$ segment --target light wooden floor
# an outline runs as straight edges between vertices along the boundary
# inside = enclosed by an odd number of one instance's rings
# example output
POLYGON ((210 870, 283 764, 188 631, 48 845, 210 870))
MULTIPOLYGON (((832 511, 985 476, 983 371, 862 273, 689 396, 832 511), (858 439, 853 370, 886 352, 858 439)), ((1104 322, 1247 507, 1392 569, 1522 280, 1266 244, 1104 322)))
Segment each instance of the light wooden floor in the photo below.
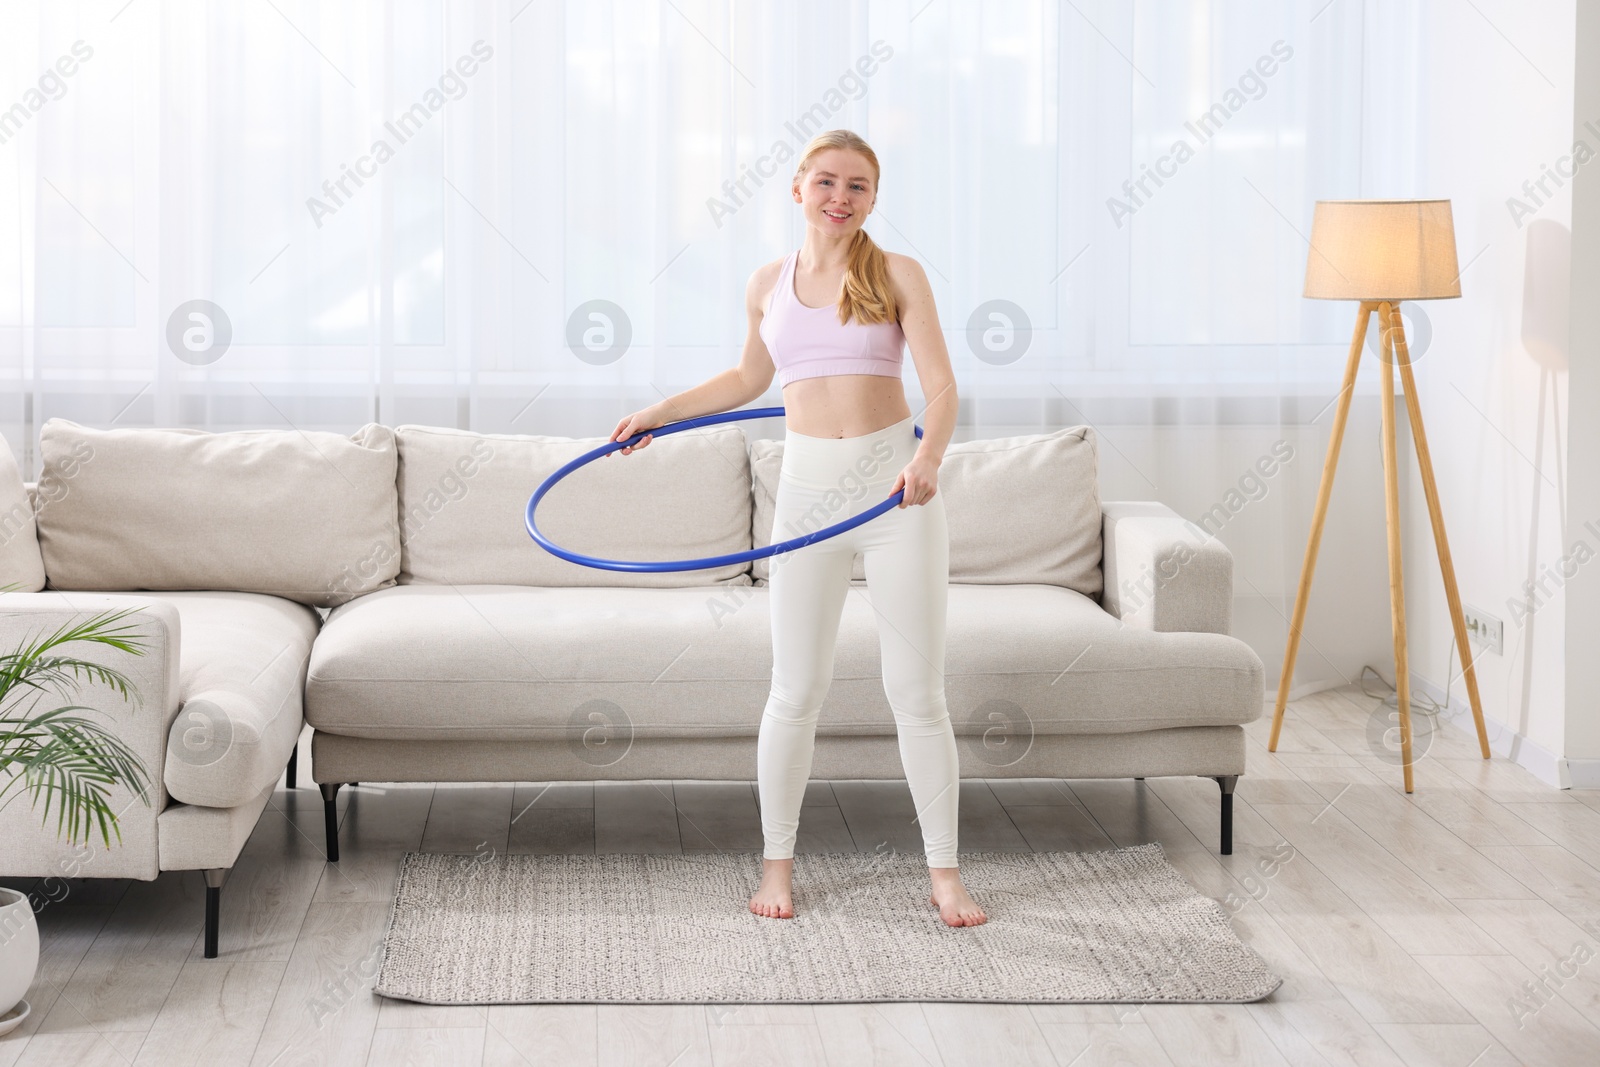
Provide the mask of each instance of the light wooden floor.
MULTIPOLYGON (((1443 730, 1416 769, 1417 792, 1404 795, 1399 770, 1368 745, 1372 701, 1347 688, 1295 702, 1276 753, 1266 752, 1271 706, 1250 728, 1249 774, 1239 781, 1233 856, 1217 854, 1218 786, 1206 779, 963 782, 961 840, 963 849, 1093 850, 1156 841, 1199 891, 1225 902, 1237 931, 1286 981, 1270 999, 1249 1005, 1035 1005, 551 1006, 436 1008, 386 1001, 370 993, 399 858, 407 849, 510 852, 760 850, 754 787, 746 783, 641 783, 570 786, 363 787, 342 793, 344 862, 323 863, 321 803, 314 786, 275 795, 224 892, 221 959, 202 958, 202 881, 197 873, 165 875, 156 881, 82 881, 40 914, 42 961, 27 1027, 0 1041, 0 1065, 445 1064, 1072 1064, 1411 1064, 1447 1067, 1600 1063, 1600 791, 1554 791, 1506 760, 1481 761, 1469 735, 1443 730)), ((812 783, 797 851, 920 849, 905 783, 812 783)))

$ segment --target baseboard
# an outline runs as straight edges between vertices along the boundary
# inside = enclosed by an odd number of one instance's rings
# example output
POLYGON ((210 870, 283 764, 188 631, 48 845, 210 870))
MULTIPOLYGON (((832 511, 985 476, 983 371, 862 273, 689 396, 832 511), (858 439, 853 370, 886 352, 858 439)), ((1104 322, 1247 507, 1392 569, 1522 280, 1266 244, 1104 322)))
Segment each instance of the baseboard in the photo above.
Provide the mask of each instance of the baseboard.
MULTIPOLYGON (((1305 683, 1299 686, 1290 687, 1286 702, 1292 703, 1310 695, 1343 686, 1347 683, 1341 678, 1305 683)), ((1275 701, 1275 692, 1271 696, 1275 701)))
POLYGON ((1592 789, 1600 789, 1600 759, 1573 759, 1569 758, 1564 760, 1567 771, 1567 777, 1571 788, 1592 789))
MULTIPOLYGON (((1484 722, 1491 753, 1520 765, 1555 789, 1600 787, 1600 760, 1569 760, 1552 753, 1486 713, 1484 722)), ((1444 691, 1414 672, 1410 675, 1412 691, 1424 693, 1443 708, 1438 721, 1476 741, 1477 733, 1470 703, 1464 693, 1452 695, 1447 704, 1444 691)))

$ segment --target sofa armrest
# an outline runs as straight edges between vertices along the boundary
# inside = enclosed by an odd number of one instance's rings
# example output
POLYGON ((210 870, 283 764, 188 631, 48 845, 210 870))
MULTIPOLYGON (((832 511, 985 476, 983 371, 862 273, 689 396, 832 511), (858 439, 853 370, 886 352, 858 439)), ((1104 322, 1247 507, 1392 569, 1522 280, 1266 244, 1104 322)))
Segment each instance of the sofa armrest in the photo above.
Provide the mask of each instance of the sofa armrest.
POLYGON ((1151 501, 1119 501, 1102 503, 1103 586, 1102 607, 1129 626, 1160 632, 1207 632, 1227 635, 1231 630, 1233 560, 1230 550, 1221 542, 1162 503, 1151 501))
MULTIPOLYGON (((57 646, 54 653, 116 670, 128 678, 139 699, 130 702, 105 683, 81 678, 64 693, 46 693, 35 711, 74 704, 90 709, 82 713, 119 738, 143 764, 149 805, 123 785, 108 789, 107 799, 119 818, 108 849, 94 825, 74 844, 57 833, 55 809, 46 823, 22 783, 15 783, 0 810, 0 876, 153 878, 157 875, 156 820, 168 801, 163 777, 170 725, 178 712, 180 631, 177 609, 157 599, 129 594, 45 591, 0 594, 0 655, 12 655, 25 645, 65 628, 80 625, 101 613, 133 609, 122 621, 145 639, 142 655, 95 642, 76 641, 57 646)), ((27 709, 33 698, 15 692, 6 706, 8 715, 27 709)))

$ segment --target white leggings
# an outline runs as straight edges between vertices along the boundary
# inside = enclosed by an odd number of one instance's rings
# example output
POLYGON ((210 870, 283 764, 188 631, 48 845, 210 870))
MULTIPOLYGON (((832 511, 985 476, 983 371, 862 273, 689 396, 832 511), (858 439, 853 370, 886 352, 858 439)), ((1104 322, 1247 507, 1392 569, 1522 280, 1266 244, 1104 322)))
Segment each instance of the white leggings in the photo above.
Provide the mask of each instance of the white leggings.
MULTIPOLYGON (((942 490, 924 504, 892 508, 850 531, 771 558, 769 599, 773 650, 772 686, 759 729, 757 764, 765 859, 792 859, 800 809, 811 768, 817 717, 832 680, 835 643, 856 552, 862 553, 868 593, 877 621, 885 692, 895 718, 902 764, 913 797, 929 867, 957 867, 958 753, 943 691, 949 544, 942 490)), ((773 541, 788 540, 847 519, 883 501, 918 446, 913 416, 869 435, 820 439, 788 431, 776 495, 773 541)))

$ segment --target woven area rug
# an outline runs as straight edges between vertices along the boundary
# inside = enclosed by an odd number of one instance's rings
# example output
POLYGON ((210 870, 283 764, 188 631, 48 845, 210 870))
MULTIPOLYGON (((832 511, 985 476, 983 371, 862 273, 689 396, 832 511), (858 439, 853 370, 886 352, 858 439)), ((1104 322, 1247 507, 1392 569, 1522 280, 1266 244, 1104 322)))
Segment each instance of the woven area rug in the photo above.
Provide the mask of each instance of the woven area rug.
POLYGON ((1154 843, 1104 852, 963 852, 962 878, 989 918, 979 927, 949 928, 929 902, 925 859, 918 853, 836 853, 800 855, 795 872, 795 919, 779 920, 751 915, 745 904, 759 881, 760 857, 756 852, 673 855, 474 855, 409 853, 403 858, 376 993, 429 1004, 959 1001, 1123 1003, 1239 1003, 1264 999, 1283 981, 1233 931, 1220 903, 1196 892, 1154 843))

